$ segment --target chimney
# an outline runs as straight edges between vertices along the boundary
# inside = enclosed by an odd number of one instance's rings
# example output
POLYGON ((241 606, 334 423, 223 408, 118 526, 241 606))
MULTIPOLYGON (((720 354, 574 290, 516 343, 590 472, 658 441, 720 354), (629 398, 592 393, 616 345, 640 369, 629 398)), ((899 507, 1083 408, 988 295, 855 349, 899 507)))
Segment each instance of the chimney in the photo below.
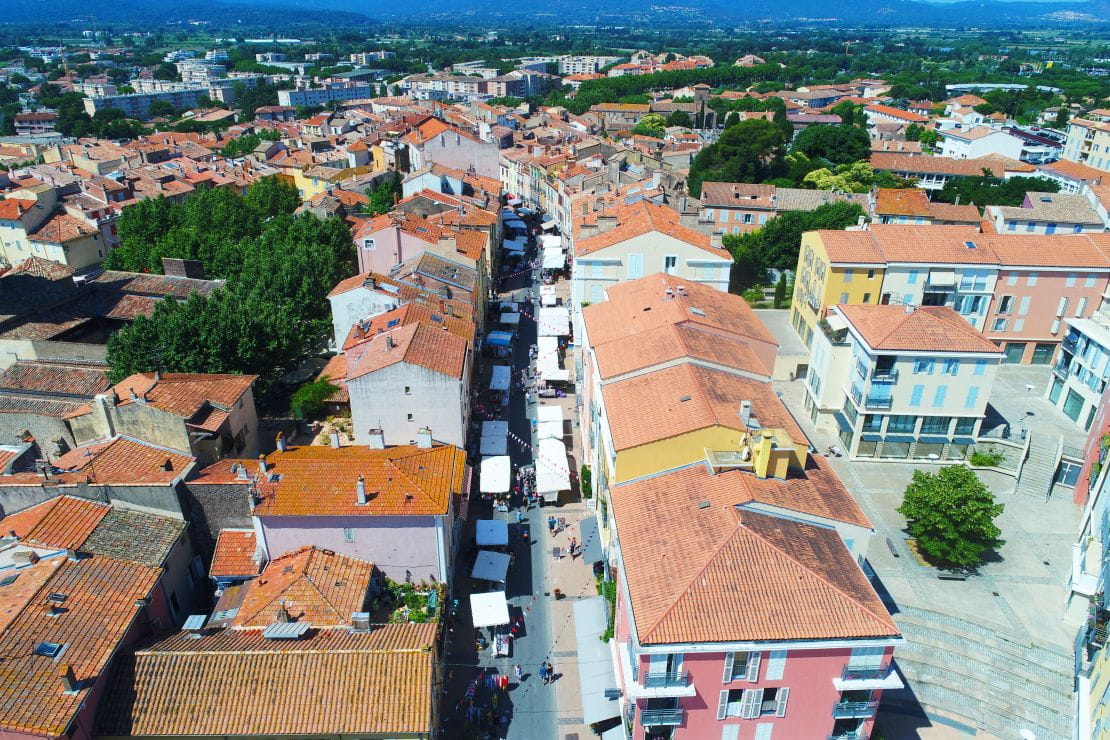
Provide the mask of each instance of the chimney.
POLYGON ((80 553, 77 549, 73 548, 66 548, 66 555, 67 559, 71 562, 77 562, 80 558, 80 553))
POLYGON ((385 449, 384 434, 383 430, 380 428, 373 428, 369 430, 369 440, 368 444, 370 449, 385 449))
POLYGON ((356 488, 357 504, 364 505, 368 503, 368 499, 366 489, 364 476, 360 474, 357 479, 356 488))
POLYGON ((249 480, 249 476, 247 470, 245 466, 238 463, 233 463, 232 470, 236 475, 236 480, 249 480))
POLYGON ((155 382, 157 382, 161 380, 161 374, 159 370, 155 370, 157 371, 154 371, 154 378, 155 382))
POLYGON ((341 445, 339 433, 334 431, 330 433, 329 438, 331 447, 338 449, 341 445))
POLYGON ((716 248, 723 248, 723 233, 719 231, 715 231, 710 235, 711 245, 716 248))
POLYGON ((278 432, 276 436, 276 446, 279 451, 284 453, 288 449, 286 441, 282 432, 278 432))
POLYGON ((363 286, 372 290, 377 288, 376 278, 372 274, 368 274, 363 282, 363 286))
POLYGON ((750 400, 742 400, 740 404, 740 416, 745 427, 750 426, 750 422, 752 409, 750 400))
POLYGON ((280 623, 287 623, 292 621, 291 616, 285 605, 285 601, 283 599, 280 603, 279 609, 276 616, 276 621, 280 623))
POLYGON ((432 434, 429 427, 424 427, 419 430, 417 436, 417 447, 423 449, 430 449, 432 446, 432 434))
POLYGON ((69 693, 75 693, 78 689, 78 682, 75 676, 72 666, 68 664, 59 665, 58 673, 64 692, 69 693))
POLYGON ((586 239, 594 236, 599 233, 598 224, 582 224, 579 228, 579 238, 586 239))
POLYGON ((261 454, 259 456, 259 468, 262 473, 265 474, 268 472, 268 466, 266 460, 265 455, 261 454))
POLYGON ((387 350, 391 350, 395 348, 395 343, 393 339, 391 334, 387 334, 385 339, 387 350))

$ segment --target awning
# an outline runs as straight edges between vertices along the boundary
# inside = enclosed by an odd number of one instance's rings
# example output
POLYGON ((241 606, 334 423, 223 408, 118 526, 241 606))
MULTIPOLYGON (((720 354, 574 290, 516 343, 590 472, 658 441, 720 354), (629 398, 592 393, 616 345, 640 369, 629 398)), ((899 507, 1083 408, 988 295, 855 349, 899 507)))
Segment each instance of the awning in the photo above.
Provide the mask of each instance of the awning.
POLYGON ((584 723, 588 725, 620 717, 621 704, 618 698, 609 698, 604 694, 607 690, 618 689, 612 657, 608 643, 599 639, 608 627, 608 606, 603 596, 595 596, 574 603, 573 610, 576 638, 577 656, 584 723))
POLYGON ((542 264, 542 268, 552 270, 563 269, 566 265, 566 259, 565 255, 561 249, 545 249, 543 253, 542 264))
POLYGON ((537 417, 538 421, 543 422, 557 421, 562 423, 565 418, 562 407, 557 405, 540 405, 537 410, 537 417))
POLYGON ((508 554, 484 550, 479 550, 475 564, 472 570, 471 577, 482 580, 505 582, 510 559, 508 554))
POLYGON ((492 368, 492 374, 489 388, 493 390, 505 391, 509 389, 511 377, 511 367, 504 365, 494 365, 492 368))
POLYGON ((510 622, 507 602, 504 590, 494 592, 471 594, 470 597, 473 626, 477 628, 504 625, 510 622))
POLYGON ((546 439, 556 439, 561 440, 565 437, 564 425, 562 421, 540 421, 537 426, 537 439, 541 440, 546 439))
POLYGON ((561 440, 553 439, 540 439, 538 443, 538 454, 536 458, 536 488, 548 502, 556 500, 560 491, 570 491, 570 479, 566 448, 565 444, 561 440))
POLYGON ((502 312, 514 312, 518 311, 518 306, 517 302, 510 300, 503 300, 499 302, 499 310, 502 312))
POLYGON ((557 303, 557 298, 556 287, 553 285, 541 285, 539 291, 541 306, 555 306, 557 303))
POLYGON ((507 325, 517 325, 520 321, 520 313, 516 312, 502 312, 499 319, 499 323, 507 325))
POLYGON ((976 439, 971 437, 956 437, 951 441, 955 444, 976 444, 976 439))
POLYGON ((954 286, 956 282, 955 272, 952 270, 930 270, 928 281, 930 285, 939 286, 954 286))
POLYGON ((510 198, 506 200, 508 204, 514 206, 519 206, 524 202, 519 198, 510 198))
POLYGON ((506 239, 503 243, 503 248, 507 251, 517 253, 524 253, 527 243, 525 239, 510 240, 506 239))
POLYGON ((489 519, 491 520, 476 520, 476 528, 475 537, 477 545, 481 547, 488 546, 504 546, 508 544, 508 525, 506 521, 489 519))
POLYGON ((595 515, 580 520, 579 525, 584 562, 591 564, 605 560, 601 545, 598 523, 595 515))
POLYGON ((485 344, 492 346, 507 347, 511 346, 514 335, 510 332, 492 331, 485 339, 485 344))
POLYGON ((564 306, 545 307, 541 306, 537 312, 538 336, 569 336, 570 330, 569 312, 564 306))
POLYGON ((892 442, 907 443, 914 442, 915 440, 914 436, 902 435, 887 435, 884 439, 885 442, 892 442))
POLYGON ((555 228, 557 223, 553 220, 548 219, 543 221, 541 226, 542 226, 543 231, 549 231, 555 228))
POLYGON ((536 362, 537 374, 541 380, 564 382, 569 381, 569 371, 561 367, 558 352, 558 339, 553 336, 540 336, 537 341, 537 357, 536 362))
POLYGON ((848 325, 845 319, 837 313, 831 313, 825 318, 830 327, 834 331, 840 331, 846 329, 848 325))
POLYGON ((505 493, 510 490, 511 482, 511 469, 510 458, 505 455, 484 457, 480 464, 480 491, 484 493, 505 493))
POLYGON ((514 216, 511 218, 505 218, 503 221, 504 226, 514 229, 525 230, 527 227, 524 221, 514 216))
POLYGON ((918 439, 918 443, 939 444, 947 444, 949 440, 945 437, 931 436, 923 436, 918 439))
POLYGON ((506 455, 507 451, 508 421, 482 421, 480 445, 480 453, 484 456, 506 455))
POLYGON ((562 240, 559 235, 545 234, 540 238, 542 248, 547 249, 555 248, 562 249, 562 240))

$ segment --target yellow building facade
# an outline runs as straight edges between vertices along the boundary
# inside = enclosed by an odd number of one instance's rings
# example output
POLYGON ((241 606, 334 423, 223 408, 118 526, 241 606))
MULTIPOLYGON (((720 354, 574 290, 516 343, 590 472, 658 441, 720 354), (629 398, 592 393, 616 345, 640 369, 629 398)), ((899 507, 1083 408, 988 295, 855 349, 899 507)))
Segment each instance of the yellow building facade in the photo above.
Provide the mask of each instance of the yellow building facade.
POLYGON ((879 264, 858 265, 831 261, 819 231, 803 233, 795 275, 795 285, 791 303, 790 317, 793 326, 806 345, 810 346, 813 334, 819 321, 824 317, 829 306, 842 303, 851 304, 874 304, 879 302, 885 269, 879 264))

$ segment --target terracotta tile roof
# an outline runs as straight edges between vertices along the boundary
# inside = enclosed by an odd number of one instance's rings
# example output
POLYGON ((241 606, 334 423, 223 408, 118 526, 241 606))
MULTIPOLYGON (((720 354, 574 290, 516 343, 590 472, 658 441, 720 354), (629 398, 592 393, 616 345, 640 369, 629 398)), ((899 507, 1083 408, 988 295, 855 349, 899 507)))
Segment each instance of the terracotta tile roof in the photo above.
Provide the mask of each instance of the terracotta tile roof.
POLYGON ((28 233, 28 238, 33 241, 56 243, 63 243, 81 238, 88 237, 99 232, 96 229, 83 220, 64 211, 59 211, 48 218, 33 231, 28 233))
POLYGON ((91 397, 103 392, 109 387, 106 367, 98 365, 76 364, 44 361, 18 361, 0 373, 0 389, 7 391, 17 390, 24 391, 69 394, 79 396, 91 397))
POLYGON ((974 352, 1000 355, 1000 349, 951 308, 944 306, 926 306, 910 307, 891 305, 837 305, 836 309, 872 349, 890 351, 939 352, 974 352))
POLYGON ((775 202, 775 185, 719 182, 705 182, 702 186, 701 201, 703 206, 718 207, 723 206, 739 208, 743 207, 772 208, 775 202))
POLYGON ((982 263, 987 264, 994 262, 994 254, 988 250, 970 249, 965 244, 970 241, 978 245, 983 236, 976 227, 956 225, 888 225, 874 224, 866 231, 817 231, 828 256, 832 262, 879 264, 894 262, 982 263))
POLYGON ((188 420, 208 406, 213 406, 223 411, 230 411, 250 388, 257 377, 253 375, 168 373, 158 376, 154 373, 137 373, 119 382, 112 388, 119 398, 118 405, 125 406, 131 403, 144 402, 149 405, 188 420), (133 391, 138 400, 133 400, 131 396, 133 391))
POLYGON ((901 189, 881 188, 876 191, 876 199, 875 214, 887 215, 930 216, 930 203, 927 192, 917 188, 901 189))
POLYGON ((1051 163, 1039 165, 1037 169, 1070 179, 1080 181, 1096 182, 1105 177, 1107 173, 1083 164, 1062 159, 1051 163))
POLYGON ((342 353, 332 356, 316 377, 317 381, 326 380, 337 388, 328 398, 323 399, 327 402, 345 404, 351 402, 345 380, 348 368, 348 357, 342 353))
POLYGON ((455 379, 462 379, 465 362, 469 347, 469 341, 441 328, 434 328, 429 324, 417 322, 375 335, 370 341, 355 345, 357 349, 351 352, 348 361, 347 382, 401 362, 420 366, 455 379))
POLYGON ((884 105, 869 105, 864 109, 868 112, 873 112, 880 115, 897 118, 908 123, 925 123, 929 121, 929 117, 884 105))
POLYGON ((445 330, 472 343, 476 331, 474 323, 468 318, 442 314, 429 305, 421 303, 407 303, 397 308, 374 316, 353 325, 342 348, 345 352, 356 346, 372 340, 380 333, 399 327, 414 324, 422 324, 441 331, 445 330))
POLYGON ((962 176, 980 176, 985 169, 995 176, 1000 177, 1007 172, 1034 172, 1033 166, 1003 157, 989 155, 974 159, 957 159, 940 156, 933 156, 888 152, 871 152, 870 162, 873 169, 883 171, 962 176))
POLYGON ((253 576, 259 572, 259 565, 256 561, 257 547, 255 531, 251 530, 224 529, 219 532, 208 574, 213 577, 228 576, 253 576))
POLYGON ((79 548, 88 538, 96 527, 111 509, 110 505, 70 496, 59 496, 0 519, 0 531, 5 537, 14 531, 21 542, 31 545, 59 549, 79 548))
POLYGON ((978 208, 973 205, 965 205, 931 202, 929 206, 930 216, 936 221, 970 224, 979 224, 981 219, 978 208))
POLYGON ((0 613, 19 610, 0 635, 0 728, 9 733, 59 737, 65 733, 88 699, 92 686, 100 678, 138 613, 136 602, 148 598, 162 570, 100 556, 87 557, 74 562, 57 555, 20 572, 20 580, 41 568, 56 569, 37 591, 20 603, 11 603, 7 594, 0 590, 0 613), (80 688, 68 694, 62 690, 58 674, 62 665, 70 665, 80 688), (32 654, 40 641, 66 645, 60 659, 32 654), (51 593, 66 594, 66 599, 60 615, 47 616, 47 596, 51 593))
POLYGON ((74 270, 68 266, 33 255, 4 273, 5 278, 20 275, 27 275, 53 281, 62 281, 74 276, 74 270))
MULTIPOLYGON (((195 462, 191 456, 127 437, 118 436, 113 439, 76 448, 54 460, 50 481, 56 485, 78 485, 85 483, 120 485, 168 485, 185 477, 195 462)), ((0 485, 26 485, 30 483, 37 485, 43 482, 40 474, 29 472, 0 476, 0 485)))
POLYGON ((753 413, 764 429, 783 429, 795 443, 808 444, 808 440, 768 383, 692 364, 682 364, 606 384, 601 389, 614 448, 619 451, 711 427, 723 427, 740 431, 747 430, 740 417, 740 401, 751 400, 753 413))
POLYGON ((740 472, 711 476, 702 464, 671 473, 611 488, 612 506, 637 633, 644 644, 863 638, 897 636, 899 630, 835 530, 754 512, 740 478, 755 478, 740 472))
POLYGON ((290 621, 309 623, 315 627, 337 627, 349 625, 351 613, 363 611, 375 571, 374 564, 317 547, 306 547, 273 559, 258 576, 246 585, 246 593, 232 624, 235 629, 264 628, 278 621, 283 608, 290 621))
POLYGON ((751 346, 736 337, 703 330, 695 324, 667 324, 638 334, 597 345, 593 349, 600 376, 603 380, 677 360, 693 359, 770 378, 770 370, 751 346))
POLYGON ((377 450, 363 446, 329 447, 291 447, 287 452, 274 452, 266 459, 272 475, 259 481, 258 490, 261 500, 254 510, 255 516, 325 516, 442 515, 448 511, 452 496, 462 493, 466 484, 466 460, 463 451, 453 446, 440 445, 427 449, 406 445, 377 450), (357 503, 357 478, 362 475, 369 501, 364 506, 357 503))
POLYGON ((113 506, 81 546, 80 551, 133 562, 152 567, 164 566, 174 547, 181 539, 187 526, 186 521, 170 516, 136 511, 113 506))
POLYGON ((682 225, 676 210, 663 206, 658 206, 641 200, 629 205, 623 205, 590 215, 575 227, 579 233, 583 224, 596 223, 599 216, 615 216, 619 223, 609 230, 590 236, 577 235, 575 241, 575 255, 585 256, 635 237, 651 233, 660 233, 691 245, 711 254, 721 260, 731 262, 732 258, 729 252, 721 247, 714 247, 709 236, 682 225))
POLYGON ((1030 235, 1020 234, 1003 234, 991 235, 983 241, 995 254, 999 264, 1007 266, 1056 267, 1076 267, 1103 270, 1110 269, 1110 233, 1092 233, 1079 234, 1030 235))
POLYGON ((284 735, 293 727, 305 735, 377 737, 424 736, 432 734, 436 624, 382 625, 368 633, 353 633, 346 630, 321 630, 301 640, 266 640, 259 630, 226 630, 195 639, 179 634, 121 657, 114 681, 106 695, 97 732, 104 735, 221 736, 284 735), (245 712, 244 697, 255 697, 245 712))
POLYGON ((28 199, 12 198, 0 200, 0 220, 17 220, 26 212, 35 206, 37 201, 28 199))

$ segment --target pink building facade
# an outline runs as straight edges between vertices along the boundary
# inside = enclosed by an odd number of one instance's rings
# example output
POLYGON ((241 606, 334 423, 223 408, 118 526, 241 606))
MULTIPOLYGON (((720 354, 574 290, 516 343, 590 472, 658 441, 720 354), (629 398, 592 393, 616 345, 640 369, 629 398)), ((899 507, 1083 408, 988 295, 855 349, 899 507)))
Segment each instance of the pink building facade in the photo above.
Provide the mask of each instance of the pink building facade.
POLYGON ((624 589, 618 587, 614 646, 618 680, 623 696, 625 721, 631 719, 633 740, 724 738, 743 740, 751 738, 831 738, 853 740, 870 737, 882 691, 903 686, 892 664, 894 647, 898 639, 792 642, 765 644, 737 644, 734 650, 723 651, 718 644, 692 644, 668 646, 638 646, 624 589))
POLYGON ((1028 267, 1002 265, 999 269, 986 320, 982 327, 984 334, 1004 351, 1006 363, 1051 364, 1066 330, 1065 320, 1071 318, 1089 318, 1098 308, 1102 294, 1107 290, 1110 269, 1103 267, 1078 268, 1028 267))
POLYGON ((355 241, 358 256, 359 272, 375 272, 387 275, 394 266, 424 253, 428 246, 428 242, 391 224, 375 230, 371 228, 371 222, 356 234, 355 241))

